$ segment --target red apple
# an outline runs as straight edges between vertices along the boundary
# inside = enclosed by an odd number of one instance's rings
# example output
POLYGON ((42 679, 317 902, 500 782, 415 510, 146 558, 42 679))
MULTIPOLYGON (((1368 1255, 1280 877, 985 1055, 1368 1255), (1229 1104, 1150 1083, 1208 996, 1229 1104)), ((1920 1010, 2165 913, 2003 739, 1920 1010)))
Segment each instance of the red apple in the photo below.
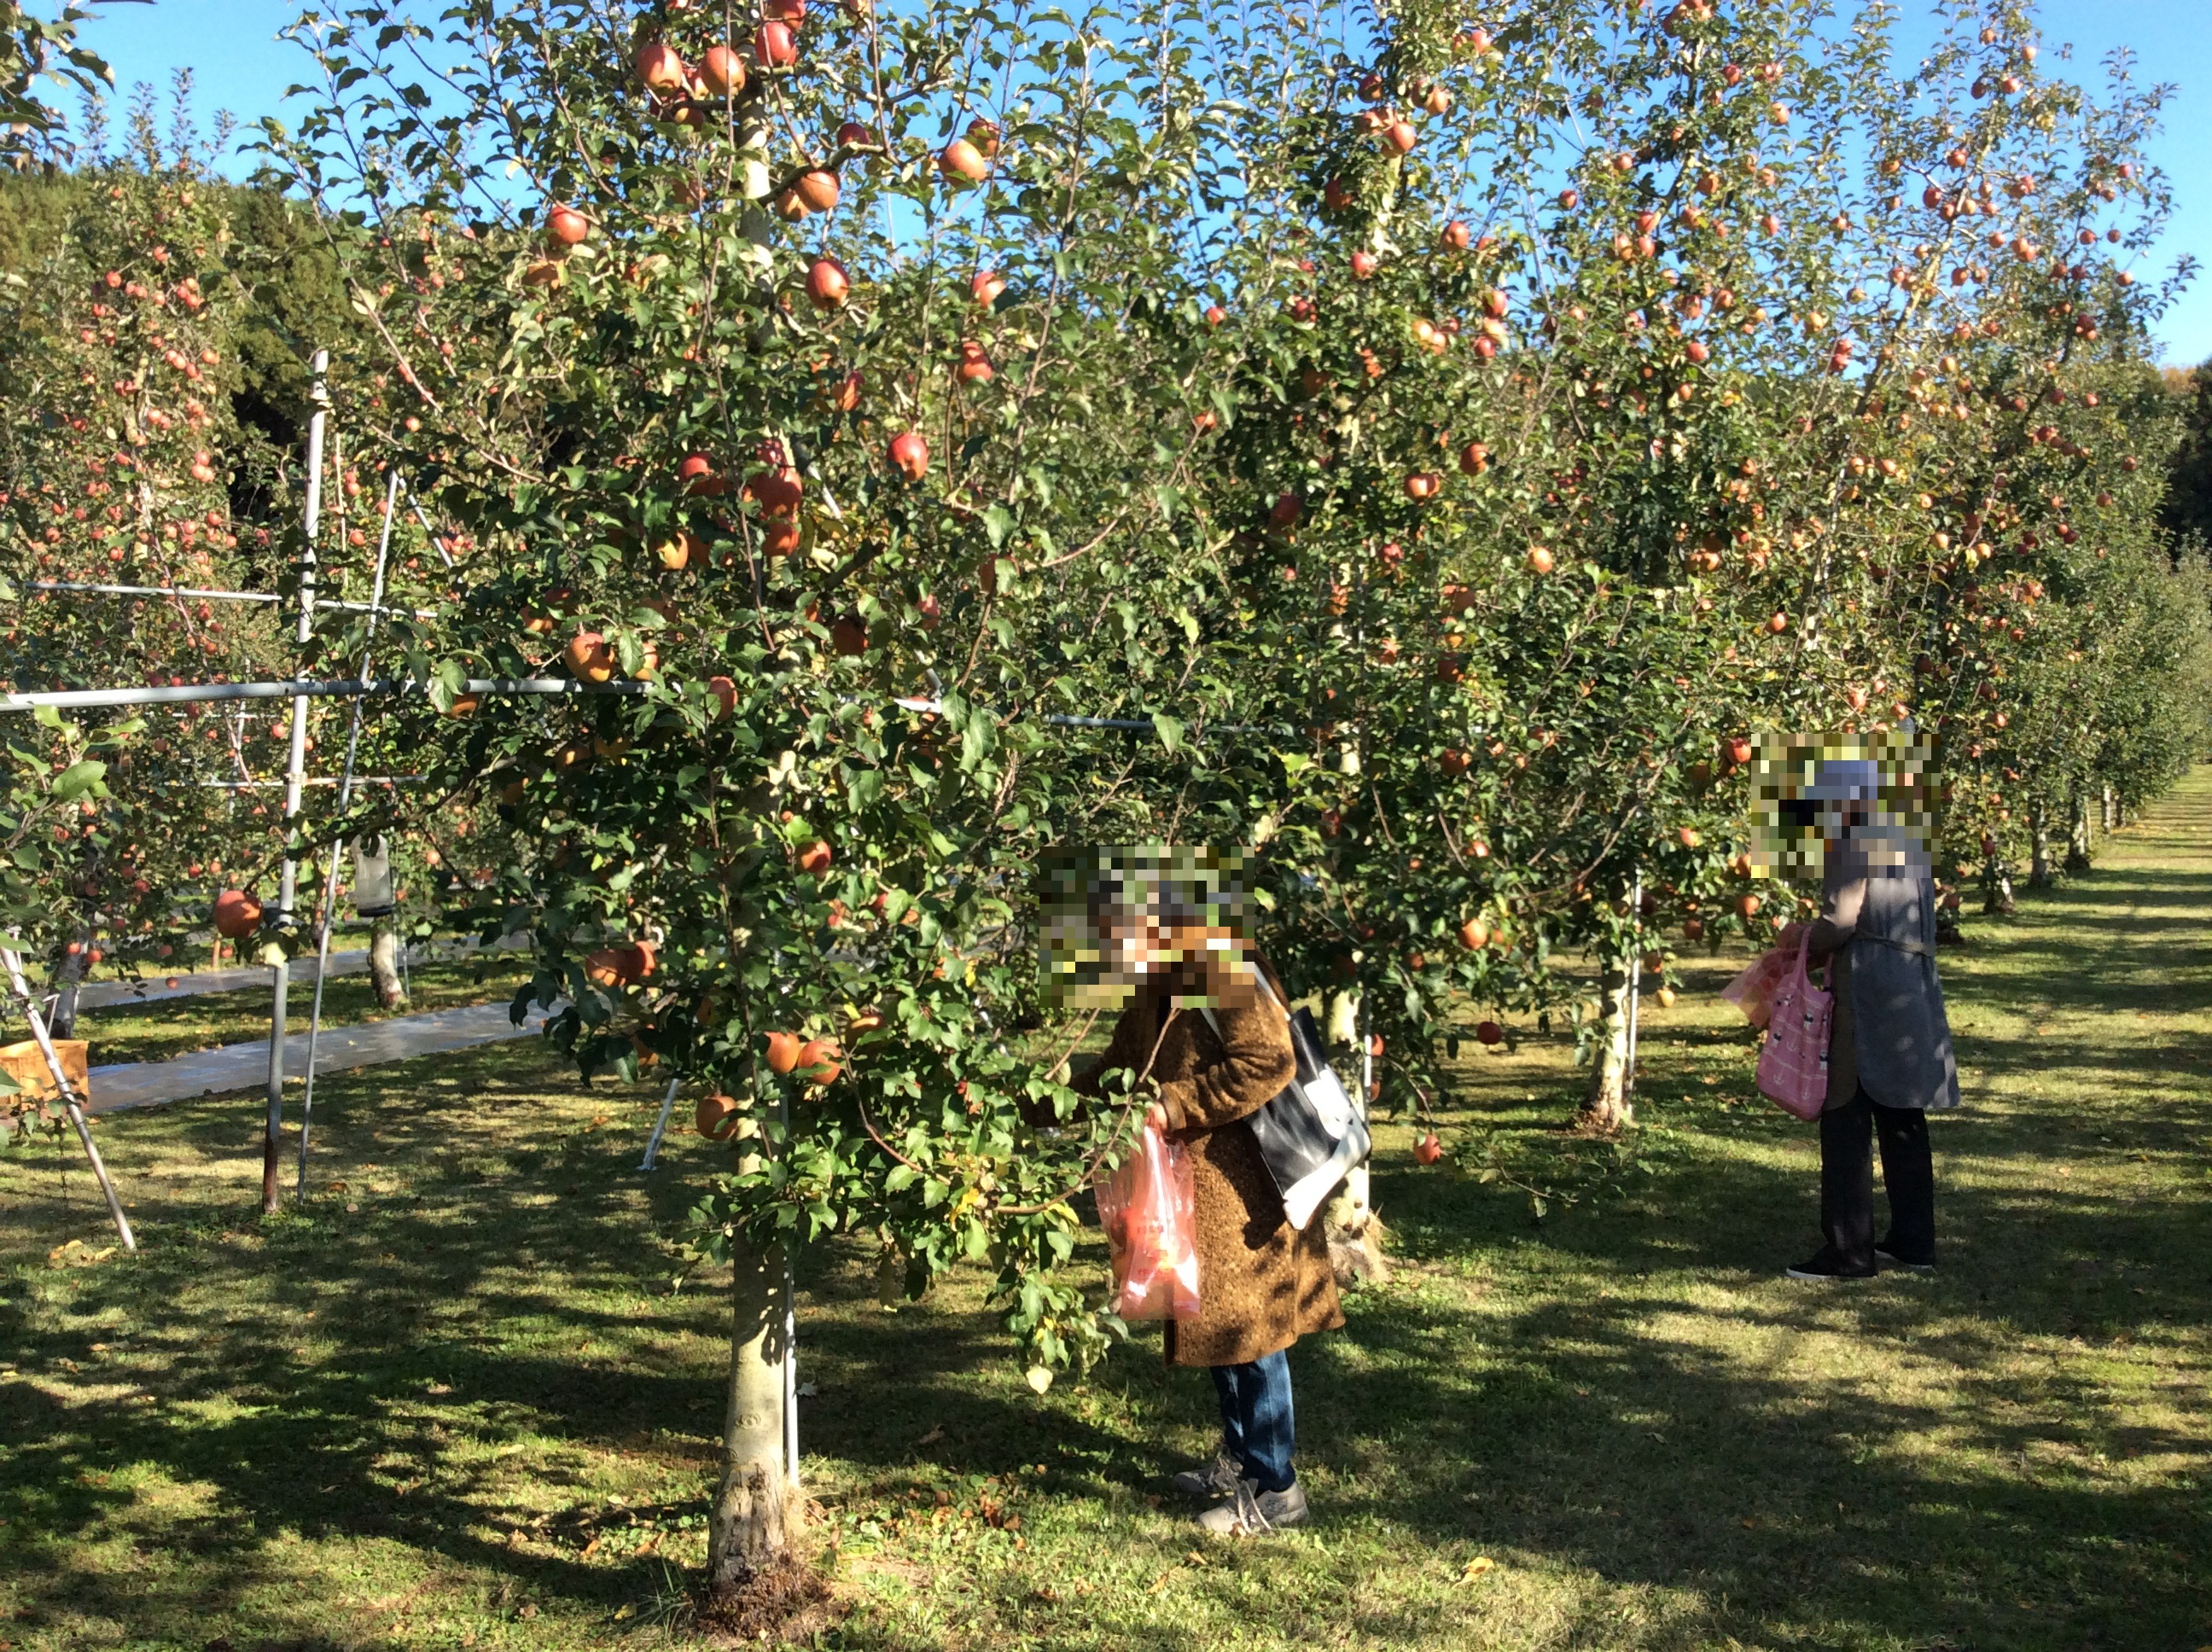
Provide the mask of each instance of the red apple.
POLYGON ((757 503, 765 515, 787 518, 794 513, 803 496, 803 484, 796 469, 783 465, 773 470, 757 472, 744 484, 744 494, 757 503))
POLYGON ((978 306, 987 309, 991 307, 1006 289, 1006 282, 994 270, 978 270, 971 278, 970 286, 971 296, 978 306))
POLYGON ((1470 441, 1461 449, 1458 463, 1462 472, 1469 476, 1479 476, 1486 471, 1489 465, 1489 453, 1486 445, 1480 441, 1470 441))
POLYGON ((826 841, 817 840, 799 853, 796 863, 799 870, 811 875, 820 875, 829 871, 833 862, 833 852, 826 841))
POLYGON ((826 311, 838 308, 845 303, 849 291, 849 279, 842 264, 835 258, 824 258, 817 260, 810 266, 806 284, 809 297, 817 307, 826 311))
POLYGON ((557 246, 570 246, 579 245, 589 237, 590 222, 572 207, 563 204, 554 207, 548 215, 547 226, 550 237, 557 246))
POLYGON ((929 448, 924 438, 915 431, 908 430, 894 438, 889 446, 889 456, 895 467, 909 481, 919 481, 928 472, 929 448))
POLYGON ((726 717, 733 711, 737 696, 736 686, 732 677, 719 674, 708 678, 706 686, 717 706, 716 717, 726 717))
POLYGON ((949 179, 956 176, 974 182, 981 182, 988 174, 988 163, 975 145, 965 138, 955 138, 940 153, 939 162, 940 173, 949 179))
POLYGON ((592 631, 580 631, 568 642, 565 656, 573 675, 595 683, 602 683, 610 680, 613 673, 615 663, 613 655, 601 634, 592 631))
POLYGON ((778 1030, 767 1034, 767 1062, 771 1071, 779 1075, 787 1075, 798 1066, 800 1052, 804 1046, 803 1041, 795 1034, 778 1030))
POLYGON ((648 42, 636 52, 632 64, 638 79, 652 91, 666 98, 678 95, 686 88, 687 70, 680 55, 663 40, 648 42))
POLYGON ((742 58, 727 44, 717 44, 705 53, 699 66, 700 81, 710 93, 717 96, 729 96, 743 91, 747 82, 747 74, 742 58))
POLYGON ((796 62, 797 49, 791 28, 786 22, 771 18, 763 23, 754 42, 756 58, 764 69, 787 69, 796 62))
POLYGON ((1425 1166, 1431 1165, 1440 1160, 1443 1155, 1443 1148, 1437 1136, 1431 1131, 1425 1135, 1415 1144, 1413 1151, 1416 1163, 1425 1166))
POLYGON ((805 1042, 798 1053, 795 1069, 810 1084, 822 1085, 835 1084, 842 1071, 842 1050, 835 1040, 819 1039, 805 1042))
POLYGON ((1496 1047, 1504 1042, 1504 1031, 1500 1024, 1492 1020, 1484 1020, 1477 1026, 1476 1034, 1479 1042, 1486 1047, 1496 1047))
POLYGON ((215 903, 214 923, 217 932, 225 938, 235 940, 249 936, 261 926, 263 913, 261 903, 253 896, 240 890, 232 889, 221 891, 215 903))
POLYGON ((966 383, 988 383, 994 376, 994 370, 981 343, 973 339, 962 341, 959 348, 960 361, 956 371, 960 381, 966 383))
POLYGON ((1530 547, 1524 557, 1524 565, 1530 573, 1540 576, 1548 574, 1555 566, 1555 559, 1551 550, 1541 545, 1530 547))
POLYGON ((711 1140, 725 1140, 734 1132, 742 1117, 738 1102, 728 1095, 717 1092, 701 1098, 696 1107, 695 1121, 697 1133, 711 1140))

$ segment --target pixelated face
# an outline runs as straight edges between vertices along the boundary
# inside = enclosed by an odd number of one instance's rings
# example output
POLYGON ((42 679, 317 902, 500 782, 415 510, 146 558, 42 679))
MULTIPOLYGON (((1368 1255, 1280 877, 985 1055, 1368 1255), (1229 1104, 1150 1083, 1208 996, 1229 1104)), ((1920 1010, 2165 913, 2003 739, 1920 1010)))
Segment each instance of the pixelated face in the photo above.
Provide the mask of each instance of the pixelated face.
POLYGON ((1041 987, 1045 1003, 1054 1008, 1115 1010, 1127 1006, 1146 981, 1212 954, 1247 955, 1243 853, 1153 844, 1061 852, 1048 858, 1042 872, 1041 987))
POLYGON ((1752 768, 1753 844, 1749 855, 1755 875, 1812 878, 1823 876, 1834 857, 1844 853, 1869 874, 1916 875, 1928 867, 1934 822, 1923 778, 1933 754, 1917 732, 1908 728, 1863 733, 1820 733, 1766 736, 1752 768))

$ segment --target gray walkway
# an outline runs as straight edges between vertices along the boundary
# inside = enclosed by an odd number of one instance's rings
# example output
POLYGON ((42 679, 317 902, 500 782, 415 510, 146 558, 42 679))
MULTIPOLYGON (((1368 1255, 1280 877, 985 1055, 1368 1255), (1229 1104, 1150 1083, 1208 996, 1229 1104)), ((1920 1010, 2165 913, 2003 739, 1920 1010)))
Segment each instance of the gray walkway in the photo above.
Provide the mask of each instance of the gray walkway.
MULTIPOLYGON (((252 965, 217 969, 179 970, 172 975, 150 975, 142 981, 106 981, 87 983, 79 988, 78 1008, 82 1011, 122 1005, 135 1005, 222 992, 270 988, 272 977, 267 966, 252 965)), ((456 941, 410 946, 406 951, 408 967, 467 957, 480 950, 480 944, 472 937, 456 941)), ((333 952, 329 960, 329 976, 333 979, 367 972, 369 954, 365 951, 333 952)), ((317 962, 311 951, 292 961, 289 978, 295 984, 316 980, 317 962)), ((509 936, 496 943, 497 951, 528 950, 530 938, 509 936)))
MULTIPOLYGON (((533 1006, 523 1028, 513 1025, 506 1002, 408 1016, 362 1025, 323 1029, 316 1045, 316 1072, 325 1074, 537 1034, 549 1012, 533 1006)), ((264 1038, 159 1061, 92 1067, 88 1075, 91 1113, 100 1114, 228 1092, 266 1089, 270 1042, 264 1038)), ((286 1038, 287 1072, 295 1079, 305 1073, 308 1037, 303 1031, 286 1038)))

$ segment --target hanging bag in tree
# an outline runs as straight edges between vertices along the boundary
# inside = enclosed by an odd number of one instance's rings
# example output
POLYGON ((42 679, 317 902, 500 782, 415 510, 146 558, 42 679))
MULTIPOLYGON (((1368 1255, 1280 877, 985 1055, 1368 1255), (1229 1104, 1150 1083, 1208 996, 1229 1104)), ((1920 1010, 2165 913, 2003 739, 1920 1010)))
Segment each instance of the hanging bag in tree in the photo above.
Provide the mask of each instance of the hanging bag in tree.
POLYGON ((1832 1023, 1833 993, 1814 987, 1807 970, 1809 938, 1802 943, 1793 967, 1770 1000, 1771 1017, 1767 1039, 1757 1065, 1758 1089, 1797 1118, 1808 1121, 1817 1119, 1825 1108, 1828 1085, 1828 1059, 1832 1023))
MULTIPOLYGON (((1328 1062, 1323 1043, 1309 1010, 1289 1011, 1277 998, 1256 968, 1254 979, 1262 999, 1285 1014, 1297 1063, 1296 1075, 1282 1091, 1246 1121, 1284 1204, 1286 1218, 1293 1229, 1303 1230, 1316 1212, 1370 1151, 1370 1136, 1363 1103, 1348 1094, 1328 1062)), ((1212 1009, 1201 1011, 1218 1037, 1221 1029, 1212 1009)))

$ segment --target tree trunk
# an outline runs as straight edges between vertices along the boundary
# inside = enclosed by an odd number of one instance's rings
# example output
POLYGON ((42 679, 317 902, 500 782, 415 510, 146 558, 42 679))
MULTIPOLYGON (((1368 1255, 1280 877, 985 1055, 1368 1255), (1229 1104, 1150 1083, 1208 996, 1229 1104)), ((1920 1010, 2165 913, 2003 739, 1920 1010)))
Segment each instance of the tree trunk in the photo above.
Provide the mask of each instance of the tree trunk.
POLYGON ((2117 801, 2112 787, 2108 783, 2101 787, 2101 829, 2107 834, 2115 829, 2118 823, 2118 813, 2117 801))
POLYGON ((802 1506, 786 1464, 784 1347, 786 1270, 780 1248, 757 1254, 739 1247, 733 1259, 733 1317, 720 1482, 710 1516, 708 1588, 714 1594, 735 1590, 786 1558, 802 1518, 802 1506))
POLYGON ((2072 799, 2068 850, 2064 868, 2069 874, 2076 876, 2087 872, 2092 867, 2093 830, 2087 794, 2077 791, 2072 799))
POLYGON ((59 1040, 75 1038, 80 983, 83 969, 84 948, 90 944, 90 937, 81 932, 78 936, 79 951, 64 956, 52 978, 57 999, 46 1021, 50 1036, 59 1040))
POLYGON ((2039 804, 2030 813, 2030 828, 2032 851, 2028 886, 2033 890, 2049 889, 2053 882, 2051 835, 2047 811, 2039 804))
POLYGON ((1990 915, 2010 915, 2015 909, 2015 901, 2008 865, 2001 859, 1992 854, 1986 865, 1984 872, 1984 913, 1990 915))
POLYGON ((1591 1072, 1582 1119, 1590 1127, 1609 1131, 1620 1129, 1634 1122, 1629 1095, 1628 1053, 1629 1034, 1628 1009, 1629 967, 1627 959, 1607 957, 1602 960, 1600 984, 1601 1005, 1597 1034, 1591 1057, 1591 1072))
POLYGON ((387 1011, 405 1008, 408 999, 398 969, 398 935, 392 920, 378 920, 372 932, 369 949, 369 973, 380 1006, 387 1011))

